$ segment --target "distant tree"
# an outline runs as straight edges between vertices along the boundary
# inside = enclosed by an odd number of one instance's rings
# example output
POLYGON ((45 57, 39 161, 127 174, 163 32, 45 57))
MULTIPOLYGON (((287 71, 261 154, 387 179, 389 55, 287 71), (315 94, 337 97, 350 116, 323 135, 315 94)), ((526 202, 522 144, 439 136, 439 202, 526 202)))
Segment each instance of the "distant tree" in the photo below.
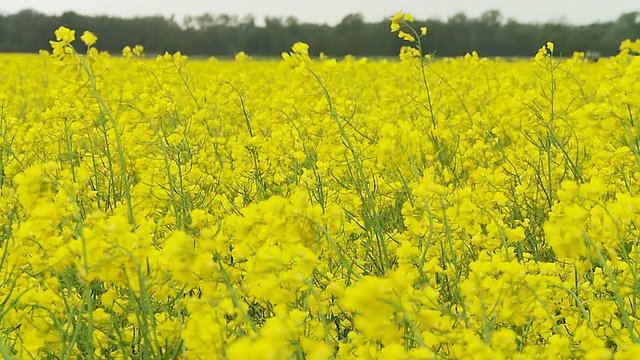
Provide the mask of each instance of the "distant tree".
POLYGON ((215 18, 210 14, 206 13, 198 16, 194 18, 194 20, 196 24, 196 28, 200 30, 203 30, 211 27, 217 24, 217 22, 215 18))
POLYGON ((352 32, 363 31, 365 27, 365 23, 362 14, 349 14, 343 18, 341 22, 336 26, 335 30, 345 33, 352 32))
MULTIPOLYGON (((91 30, 99 37, 98 48, 118 54, 125 45, 143 44, 148 54, 179 51, 194 55, 233 56, 238 50, 257 55, 276 56, 289 49, 295 41, 309 42, 313 55, 323 51, 330 56, 340 57, 349 54, 360 56, 397 56, 400 47, 406 44, 389 31, 389 20, 367 23, 361 14, 348 14, 335 26, 302 23, 296 18, 265 17, 263 26, 258 26, 252 15, 241 18, 224 14, 203 14, 195 16, 185 16, 180 25, 171 17, 153 16, 149 17, 123 18, 104 16, 86 16, 73 12, 67 12, 59 16, 48 16, 32 10, 26 10, 13 14, 0 16, 0 51, 17 52, 35 52, 49 47, 48 40, 52 39, 54 30, 61 25, 76 29, 80 33, 85 30, 91 30)), ((569 57, 573 51, 595 51, 605 56, 615 54, 621 41, 627 38, 640 38, 640 11, 623 14, 615 21, 578 26, 569 25, 558 21, 544 24, 529 24, 507 19, 497 10, 490 10, 474 19, 461 12, 443 21, 438 19, 416 20, 416 26, 427 26, 430 32, 423 42, 426 51, 435 52, 437 56, 458 56, 474 50, 485 56, 532 56, 539 47, 548 41, 555 41, 558 54, 569 57)))

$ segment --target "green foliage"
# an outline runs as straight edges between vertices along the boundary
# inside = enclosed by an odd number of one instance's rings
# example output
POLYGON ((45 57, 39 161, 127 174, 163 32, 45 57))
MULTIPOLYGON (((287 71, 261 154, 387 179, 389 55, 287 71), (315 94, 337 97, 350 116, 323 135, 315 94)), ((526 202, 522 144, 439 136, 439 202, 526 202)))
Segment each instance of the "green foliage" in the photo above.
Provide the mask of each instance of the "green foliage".
MULTIPOLYGON (((127 19, 103 16, 84 16, 70 11, 59 16, 44 15, 32 10, 25 10, 15 14, 0 16, 0 52, 33 52, 48 48, 47 40, 56 28, 61 25, 80 30, 90 29, 100 38, 100 48, 117 55, 125 45, 143 44, 148 54, 181 51, 188 55, 219 56, 231 56, 240 51, 244 51, 253 56, 277 56, 297 41, 305 41, 316 51, 332 56, 354 55, 359 56, 396 56, 403 42, 389 32, 387 18, 375 23, 366 23, 361 14, 349 14, 336 26, 301 23, 293 17, 283 18, 267 17, 259 27, 253 17, 248 16, 241 19, 232 16, 207 14, 184 18, 181 23, 174 19, 158 16, 127 19)), ((416 26, 427 26, 430 31, 429 39, 425 45, 425 50, 435 52, 440 56, 458 56, 475 49, 481 56, 533 56, 532 50, 551 40, 557 44, 557 53, 569 56, 575 51, 594 51, 606 56, 616 54, 621 40, 640 38, 640 12, 622 14, 617 21, 578 26, 559 23, 527 24, 504 18, 499 11, 490 10, 475 19, 461 13, 444 20, 432 19, 416 22, 416 26)))

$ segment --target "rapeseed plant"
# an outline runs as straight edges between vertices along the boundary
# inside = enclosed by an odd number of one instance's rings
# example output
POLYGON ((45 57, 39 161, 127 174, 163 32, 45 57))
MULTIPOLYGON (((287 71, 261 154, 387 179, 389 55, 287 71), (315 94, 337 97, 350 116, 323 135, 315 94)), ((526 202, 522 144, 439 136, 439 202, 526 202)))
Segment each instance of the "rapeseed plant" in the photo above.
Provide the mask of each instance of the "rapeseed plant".
POLYGON ((423 51, 428 29, 414 27, 412 15, 400 12, 391 18, 390 30, 406 41, 398 61, 311 59, 308 44, 295 43, 279 62, 254 60, 241 51, 234 61, 199 61, 178 53, 146 59, 143 46, 125 47, 120 59, 100 51, 98 38, 88 30, 81 37, 87 51, 74 49, 75 30, 62 27, 55 31, 51 55, 2 55, 5 78, 0 87, 0 246, 0 353, 7 358, 321 358, 429 359, 444 358, 545 358, 634 359, 640 351, 639 339, 640 103, 640 41, 623 41, 619 55, 590 64, 580 53, 563 60, 549 41, 529 61, 486 60, 474 52, 460 58, 437 59, 423 51))

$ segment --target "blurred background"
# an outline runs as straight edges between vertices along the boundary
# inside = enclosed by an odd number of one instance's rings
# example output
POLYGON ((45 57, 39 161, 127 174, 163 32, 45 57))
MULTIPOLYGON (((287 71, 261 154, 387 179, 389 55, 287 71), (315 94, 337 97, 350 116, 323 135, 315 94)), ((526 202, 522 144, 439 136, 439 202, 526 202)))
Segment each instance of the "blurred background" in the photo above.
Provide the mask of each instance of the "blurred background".
POLYGON ((556 52, 569 57, 575 51, 589 52, 592 57, 615 55, 622 40, 640 38, 640 0, 542 0, 530 1, 496 0, 485 1, 471 0, 416 1, 360 0, 293 1, 289 0, 232 1, 162 0, 151 1, 135 0, 98 1, 88 0, 23 0, 0 2, 0 52, 36 52, 40 49, 48 49, 55 29, 61 25, 77 30, 78 35, 88 29, 98 36, 97 48, 117 55, 125 45, 142 44, 148 54, 179 51, 194 56, 231 56, 242 50, 253 56, 278 56, 298 40, 310 43, 312 54, 324 53, 334 57, 348 55, 375 57, 396 57, 403 42, 390 32, 388 18, 401 9, 411 13, 416 20, 416 27, 427 26, 430 32, 425 40, 425 50, 440 56, 458 56, 475 50, 482 56, 499 56, 510 57, 531 56, 547 41, 556 42, 556 52))

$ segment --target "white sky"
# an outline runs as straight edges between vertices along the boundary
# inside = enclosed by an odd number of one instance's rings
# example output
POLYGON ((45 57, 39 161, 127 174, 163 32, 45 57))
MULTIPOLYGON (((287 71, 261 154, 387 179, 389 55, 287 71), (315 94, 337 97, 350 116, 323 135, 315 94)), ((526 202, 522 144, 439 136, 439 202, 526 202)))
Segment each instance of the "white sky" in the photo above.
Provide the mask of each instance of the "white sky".
POLYGON ((9 14, 28 8, 48 14, 60 14, 66 11, 73 11, 85 15, 105 15, 128 16, 153 15, 175 16, 177 21, 181 22, 185 15, 198 15, 203 13, 236 15, 241 17, 247 14, 253 14, 260 24, 265 15, 286 17, 292 15, 304 22, 327 23, 334 24, 339 22, 346 14, 360 12, 369 21, 378 21, 391 15, 401 9, 410 12, 418 19, 435 18, 445 19, 458 12, 465 12, 468 16, 475 17, 487 10, 495 9, 500 10, 504 17, 526 22, 539 22, 563 20, 573 24, 584 24, 599 21, 615 20, 621 14, 640 10, 640 0, 431 0, 237 0, 71 0, 0 0, 0 13, 9 14))

